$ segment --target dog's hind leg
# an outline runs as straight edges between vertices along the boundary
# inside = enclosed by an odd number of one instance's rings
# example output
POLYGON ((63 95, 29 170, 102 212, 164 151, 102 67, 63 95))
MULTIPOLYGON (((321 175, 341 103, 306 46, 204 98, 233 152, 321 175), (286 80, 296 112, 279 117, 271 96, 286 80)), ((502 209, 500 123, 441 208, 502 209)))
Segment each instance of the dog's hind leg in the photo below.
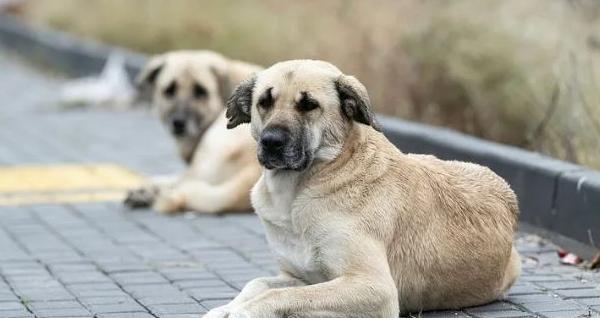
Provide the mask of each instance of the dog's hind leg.
POLYGON ((517 250, 513 245, 511 252, 511 255, 508 263, 505 272, 501 288, 501 293, 504 294, 510 289, 519 276, 521 272, 521 260, 517 250))
POLYGON ((203 213, 217 213, 227 211, 241 211, 250 209, 249 191, 258 178, 260 172, 252 167, 241 171, 233 177, 220 184, 211 184, 204 181, 190 177, 184 178, 176 184, 168 191, 160 192, 155 201, 153 207, 158 211, 164 213, 172 213, 187 210, 203 213))

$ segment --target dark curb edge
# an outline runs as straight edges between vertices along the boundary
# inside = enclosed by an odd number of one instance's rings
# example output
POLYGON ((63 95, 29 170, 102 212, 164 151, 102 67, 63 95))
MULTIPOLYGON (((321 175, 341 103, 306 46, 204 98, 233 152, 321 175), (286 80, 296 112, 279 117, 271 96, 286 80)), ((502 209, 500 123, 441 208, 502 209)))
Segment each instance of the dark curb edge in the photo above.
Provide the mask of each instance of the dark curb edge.
POLYGON ((108 56, 113 52, 121 54, 125 60, 128 74, 132 77, 138 72, 145 63, 147 56, 121 48, 106 45, 92 40, 79 38, 65 33, 40 27, 31 26, 12 16, 0 13, 0 44, 41 66, 64 73, 70 76, 79 77, 99 73, 103 68, 108 56))
MULTIPOLYGON (((514 147, 503 145, 462 134, 449 129, 434 127, 384 116, 379 116, 384 132, 393 143, 405 152, 420 153, 430 153, 444 159, 451 159, 475 162, 489 167, 507 180, 518 195, 521 209, 521 219, 529 229, 538 229, 537 232, 588 259, 592 257, 600 245, 600 172, 590 170, 580 166, 514 147)), ((82 76, 99 73, 111 52, 119 52, 124 56, 128 73, 133 77, 141 68, 147 59, 145 55, 87 40, 80 39, 64 33, 26 25, 17 18, 0 14, 0 44, 34 62, 72 76, 82 76)))

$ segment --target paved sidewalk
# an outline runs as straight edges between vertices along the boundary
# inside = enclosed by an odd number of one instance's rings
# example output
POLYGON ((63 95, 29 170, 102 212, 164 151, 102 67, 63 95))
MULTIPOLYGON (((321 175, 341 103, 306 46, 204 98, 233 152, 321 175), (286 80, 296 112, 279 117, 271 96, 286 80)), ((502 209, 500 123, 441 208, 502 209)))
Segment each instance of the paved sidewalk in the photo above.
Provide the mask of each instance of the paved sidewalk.
MULTIPOLYGON (((252 214, 241 214, 218 217, 189 214, 167 217, 148 211, 126 211, 117 203, 88 203, 65 205, 41 205, 22 207, 0 207, 0 318, 33 317, 76 317, 173 318, 198 317, 202 313, 231 299, 250 278, 275 273, 276 267, 269 253, 259 221, 252 214)), ((175 155, 175 148, 152 115, 139 111, 57 111, 55 103, 57 89, 61 81, 30 68, 14 57, 0 51, 0 165, 110 162, 119 164, 143 174, 165 174, 179 171, 183 168, 175 155)), ((558 264, 554 247, 527 233, 519 233, 516 243, 524 258, 524 274, 503 301, 459 312, 423 313, 421 317, 600 317, 600 274, 558 264)))

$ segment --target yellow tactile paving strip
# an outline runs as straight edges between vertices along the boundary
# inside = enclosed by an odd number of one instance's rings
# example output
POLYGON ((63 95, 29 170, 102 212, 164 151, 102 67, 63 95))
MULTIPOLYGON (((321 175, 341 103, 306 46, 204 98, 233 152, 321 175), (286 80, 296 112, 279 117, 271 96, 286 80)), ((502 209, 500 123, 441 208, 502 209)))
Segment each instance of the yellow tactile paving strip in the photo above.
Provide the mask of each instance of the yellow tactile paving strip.
POLYGON ((52 165, 46 166, 36 165, 0 167, 0 206, 48 203, 85 202, 100 201, 114 201, 122 199, 125 191, 130 188, 138 186, 145 180, 135 173, 120 166, 112 164, 86 164, 84 165, 52 165))

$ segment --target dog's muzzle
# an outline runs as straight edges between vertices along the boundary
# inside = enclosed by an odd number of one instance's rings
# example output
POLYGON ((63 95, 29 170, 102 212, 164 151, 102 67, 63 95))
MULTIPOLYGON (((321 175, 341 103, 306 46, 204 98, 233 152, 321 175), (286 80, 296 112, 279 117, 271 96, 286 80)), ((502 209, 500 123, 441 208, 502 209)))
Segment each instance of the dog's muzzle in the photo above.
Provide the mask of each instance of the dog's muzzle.
POLYGON ((310 155, 306 152, 303 138, 299 137, 294 138, 290 130, 285 127, 276 126, 274 127, 268 127, 262 131, 259 141, 258 154, 258 159, 261 165, 268 169, 303 170, 307 167, 310 160, 310 155))
POLYGON ((186 122, 185 118, 173 118, 171 122, 171 131, 175 136, 180 137, 186 134, 186 122))
POLYGON ((175 111, 168 119, 168 123, 167 124, 170 128, 171 134, 177 138, 191 138, 195 137, 200 133, 200 129, 202 122, 202 117, 196 114, 189 110, 185 109, 175 111))

